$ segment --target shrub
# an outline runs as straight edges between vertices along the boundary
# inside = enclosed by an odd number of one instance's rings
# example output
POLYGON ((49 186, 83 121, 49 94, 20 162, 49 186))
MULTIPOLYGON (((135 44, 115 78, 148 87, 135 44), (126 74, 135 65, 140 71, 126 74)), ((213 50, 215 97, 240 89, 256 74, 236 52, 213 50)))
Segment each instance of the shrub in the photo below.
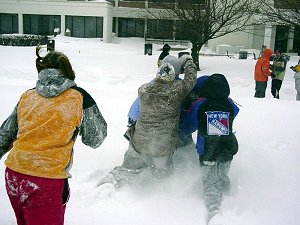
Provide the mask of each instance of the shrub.
POLYGON ((48 37, 43 35, 37 35, 19 34, 3 34, 1 35, 0 36, 0 45, 11 46, 29 46, 44 45, 48 43, 48 37))

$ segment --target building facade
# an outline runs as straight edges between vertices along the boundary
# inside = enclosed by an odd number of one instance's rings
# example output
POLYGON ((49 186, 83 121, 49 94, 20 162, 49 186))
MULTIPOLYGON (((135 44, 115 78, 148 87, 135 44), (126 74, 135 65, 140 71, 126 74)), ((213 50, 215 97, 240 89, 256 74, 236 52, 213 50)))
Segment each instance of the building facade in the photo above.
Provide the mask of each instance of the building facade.
MULTIPOLYGON (((52 35, 55 33, 74 37, 91 38, 101 38, 105 42, 111 42, 114 35, 118 37, 136 37, 156 39, 161 39, 180 40, 184 39, 183 32, 174 32, 174 29, 180 31, 180 25, 174 20, 159 20, 145 17, 145 9, 155 7, 154 0, 107 0, 109 1, 101 0, 0 0, 0 34, 13 34, 11 33, 28 34, 52 35)), ((283 26, 271 27, 273 26, 253 27, 253 32, 240 32, 226 35, 226 36, 211 40, 207 43, 207 47, 214 51, 218 51, 218 46, 225 44, 235 46, 240 46, 246 49, 260 49, 264 46, 272 48, 278 47, 282 48, 284 52, 293 52, 300 48, 299 44, 300 40, 295 31, 283 26)), ((175 2, 173 0, 160 0, 160 2, 169 3, 175 2)))

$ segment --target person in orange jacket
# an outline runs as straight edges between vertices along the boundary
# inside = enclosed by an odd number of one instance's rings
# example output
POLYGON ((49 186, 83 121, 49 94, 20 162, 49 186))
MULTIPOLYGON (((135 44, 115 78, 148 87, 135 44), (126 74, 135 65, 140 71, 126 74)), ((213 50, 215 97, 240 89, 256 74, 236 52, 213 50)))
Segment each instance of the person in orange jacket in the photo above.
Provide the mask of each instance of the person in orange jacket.
POLYGON ((254 97, 260 98, 264 98, 267 86, 268 77, 271 76, 272 76, 272 74, 270 70, 270 58, 273 53, 271 49, 267 48, 263 51, 262 57, 257 60, 255 67, 255 72, 254 76, 255 84, 255 93, 254 97))

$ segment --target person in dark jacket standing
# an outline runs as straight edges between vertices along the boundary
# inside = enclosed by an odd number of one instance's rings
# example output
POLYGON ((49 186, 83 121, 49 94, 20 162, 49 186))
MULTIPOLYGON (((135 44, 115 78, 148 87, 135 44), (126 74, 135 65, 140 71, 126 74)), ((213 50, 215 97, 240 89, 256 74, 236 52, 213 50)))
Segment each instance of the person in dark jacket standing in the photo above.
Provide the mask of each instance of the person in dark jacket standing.
POLYGON ((36 67, 38 72, 38 78, 35 88, 29 90, 22 94, 17 105, 12 113, 4 122, 0 128, 0 158, 9 151, 5 164, 6 166, 5 177, 7 193, 15 213, 18 225, 63 225, 66 205, 69 197, 69 189, 68 180, 71 176, 69 172, 72 166, 73 148, 77 135, 81 135, 83 143, 93 148, 99 147, 107 136, 107 124, 92 97, 83 89, 77 86, 75 82, 75 74, 67 56, 60 52, 54 51, 49 52, 44 58, 39 55, 40 48, 37 49, 36 67))
POLYGON ((280 99, 279 98, 279 92, 281 88, 284 77, 285 76, 286 66, 289 59, 289 57, 283 54, 281 49, 276 49, 275 51, 275 55, 273 59, 273 63, 271 66, 272 75, 271 92, 274 98, 280 99))
POLYGON ((162 64, 162 60, 167 56, 168 56, 171 49, 171 46, 167 44, 164 44, 163 49, 163 50, 159 56, 157 63, 157 64, 159 68, 162 64))
POLYGON ((224 75, 220 74, 213 74, 205 80, 200 90, 200 95, 203 96, 193 103, 190 109, 190 119, 189 123, 191 132, 198 130, 196 147, 199 157, 202 174, 202 180, 204 188, 204 194, 205 202, 208 212, 208 224, 212 224, 214 220, 218 220, 221 214, 220 207, 222 200, 222 196, 224 192, 229 190, 230 186, 230 181, 227 174, 233 157, 238 152, 238 142, 233 132, 233 123, 234 119, 240 110, 233 101, 229 98, 230 90, 228 82, 224 75))
POLYGON ((139 116, 135 125, 130 127, 124 135, 129 141, 129 146, 124 156, 123 165, 116 167, 100 180, 99 185, 107 183, 113 184, 115 187, 119 187, 123 184, 132 182, 132 177, 138 174, 146 168, 150 169, 155 178, 160 178, 171 173, 173 166, 173 161, 172 156, 177 146, 180 109, 183 100, 192 89, 195 83, 197 72, 196 67, 192 61, 191 56, 183 62, 185 75, 183 80, 175 80, 175 71, 173 66, 169 63, 165 63, 160 67, 154 80, 141 86, 138 91, 138 95, 140 104, 139 116))

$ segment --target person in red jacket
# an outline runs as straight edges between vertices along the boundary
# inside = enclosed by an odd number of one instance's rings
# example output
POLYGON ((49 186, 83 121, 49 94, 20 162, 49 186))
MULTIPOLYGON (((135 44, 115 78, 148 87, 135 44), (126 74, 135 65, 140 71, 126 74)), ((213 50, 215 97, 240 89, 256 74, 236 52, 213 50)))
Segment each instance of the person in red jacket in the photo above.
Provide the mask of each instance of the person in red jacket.
POLYGON ((273 53, 271 49, 267 48, 263 51, 262 57, 257 60, 255 67, 255 72, 254 76, 255 84, 255 93, 254 97, 260 98, 264 98, 267 86, 268 77, 273 75, 272 74, 270 71, 270 57, 273 53))

